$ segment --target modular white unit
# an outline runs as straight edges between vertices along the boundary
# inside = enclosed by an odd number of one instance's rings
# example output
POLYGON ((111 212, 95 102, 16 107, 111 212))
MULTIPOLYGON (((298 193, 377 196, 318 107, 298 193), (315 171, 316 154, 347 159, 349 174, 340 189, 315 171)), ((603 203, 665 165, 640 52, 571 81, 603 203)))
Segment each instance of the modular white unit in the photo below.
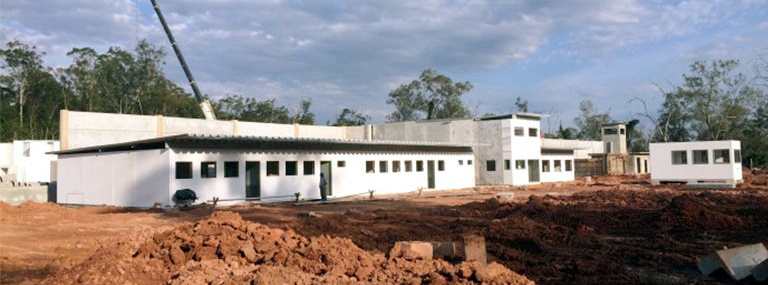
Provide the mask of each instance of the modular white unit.
POLYGON ((651 179, 654 184, 669 182, 678 183, 685 183, 691 186, 710 186, 733 187, 742 181, 741 150, 739 141, 722 141, 680 142, 666 143, 650 143, 650 149, 651 179))

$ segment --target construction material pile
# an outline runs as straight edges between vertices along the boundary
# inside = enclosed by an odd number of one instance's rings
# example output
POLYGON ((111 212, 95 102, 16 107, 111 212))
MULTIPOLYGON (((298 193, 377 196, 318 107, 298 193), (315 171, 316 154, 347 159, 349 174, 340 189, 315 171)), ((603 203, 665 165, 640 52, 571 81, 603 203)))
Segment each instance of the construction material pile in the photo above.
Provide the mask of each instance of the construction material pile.
POLYGON ((210 218, 172 228, 144 231, 110 246, 103 246, 89 259, 55 278, 56 283, 80 283, 99 284, 110 283, 131 284, 158 283, 181 284, 220 284, 254 282, 258 284, 315 284, 319 283, 338 284, 464 284, 482 283, 495 284, 533 284, 530 280, 496 263, 486 265, 476 262, 450 263, 444 260, 394 257, 387 257, 360 249, 349 239, 326 236, 304 237, 291 230, 283 230, 245 221, 238 214, 231 212, 216 212, 210 218))

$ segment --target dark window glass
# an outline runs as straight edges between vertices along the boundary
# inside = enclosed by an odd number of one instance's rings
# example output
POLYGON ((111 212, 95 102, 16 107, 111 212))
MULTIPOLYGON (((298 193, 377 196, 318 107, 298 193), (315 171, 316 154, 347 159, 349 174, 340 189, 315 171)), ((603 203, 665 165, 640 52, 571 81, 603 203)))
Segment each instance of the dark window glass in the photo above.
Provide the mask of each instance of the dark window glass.
POLYGON ((224 161, 225 171, 225 177, 238 177, 239 175, 239 162, 237 161, 226 161, 225 163, 224 161))
POLYGON ((192 177, 192 162, 176 162, 176 179, 191 179, 192 177))

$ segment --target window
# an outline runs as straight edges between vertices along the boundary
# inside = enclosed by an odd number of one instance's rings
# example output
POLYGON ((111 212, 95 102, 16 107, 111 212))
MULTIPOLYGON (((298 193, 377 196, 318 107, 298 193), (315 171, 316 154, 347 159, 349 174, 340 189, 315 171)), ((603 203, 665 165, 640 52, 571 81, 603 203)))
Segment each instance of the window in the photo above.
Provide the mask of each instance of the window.
POLYGON ((554 172, 561 172, 562 170, 562 164, 561 160, 554 160, 554 172))
POLYGON ((422 172, 424 169, 423 161, 416 161, 416 171, 418 172, 422 172))
POLYGON ((487 160, 486 163, 486 170, 489 171, 495 171, 496 169, 496 164, 495 160, 487 160))
POLYGON ((392 161, 392 172, 400 172, 400 161, 396 160, 394 161, 392 161))
POLYGON ((191 179, 192 177, 192 162, 176 162, 176 179, 191 179))
POLYGON ((23 156, 25 157, 29 157, 30 155, 30 142, 24 142, 23 145, 23 156))
POLYGON ((603 130, 603 134, 606 135, 616 135, 618 133, 616 128, 606 128, 604 129, 603 130))
POLYGON ((515 127, 514 130, 514 135, 517 136, 524 136, 524 128, 522 127, 515 127))
POLYGON ((625 129, 621 128, 620 130, 620 134, 623 135, 625 134, 625 129))
POLYGON ((519 169, 525 169, 525 161, 523 160, 516 160, 515 163, 515 169, 521 170, 519 169))
POLYGON ((538 129, 536 128, 530 128, 528 129, 529 135, 529 137, 537 137, 538 135, 538 129))
POLYGON ((379 171, 380 173, 384 173, 388 172, 387 161, 379 161, 379 171))
POLYGON ((713 156, 715 165, 716 164, 723 164, 730 163, 730 153, 729 149, 715 149, 717 150, 713 150, 713 156))
POLYGON ((734 163, 741 163, 742 159, 741 158, 741 153, 739 149, 735 149, 734 152, 734 163))
POLYGON ((505 167, 504 166, 505 170, 510 170, 511 168, 511 161, 508 159, 507 159, 504 161, 505 167))
POLYGON ((572 165, 572 161, 570 160, 565 160, 565 170, 568 171, 573 171, 572 165))
POLYGON ((337 167, 345 167, 346 165, 345 161, 337 161, 337 167))
POLYGON ((471 160, 467 160, 467 165, 472 165, 473 163, 473 161, 471 160))
POLYGON ((687 164, 687 152, 685 151, 672 151, 672 164, 674 165, 678 165, 687 164))
POLYGON ((303 174, 306 175, 314 175, 315 171, 315 162, 313 161, 304 161, 303 164, 303 174))
POLYGON ((605 152, 608 153, 612 153, 612 142, 605 142, 605 152))
POLYGON ((375 173, 375 162, 373 161, 366 161, 366 173, 375 173))
POLYGON ((542 172, 550 172, 550 161, 548 160, 542 160, 542 172))
POLYGON ((708 164, 708 151, 706 150, 694 150, 692 151, 693 159, 693 164, 708 164))
POLYGON ((438 163, 438 171, 445 171, 445 164, 443 160, 439 160, 438 163))
POLYGON ((297 175, 297 161, 286 161, 285 164, 285 175, 289 176, 293 176, 297 175))
POLYGON ((226 161, 224 162, 225 170, 224 176, 227 177, 238 177, 239 175, 239 162, 237 161, 226 161))
POLYGON ((278 176, 279 174, 279 162, 277 161, 267 161, 267 176, 278 176))
POLYGON ((54 144, 53 142, 48 142, 47 145, 47 151, 50 152, 55 151, 54 144))
POLYGON ((458 164, 461 165, 465 164, 464 163, 464 161, 462 160, 458 160, 458 164))
POLYGON ((405 167, 405 171, 408 172, 412 172, 413 168, 412 170, 412 161, 404 161, 405 167))
POLYGON ((201 177, 204 178, 215 178, 216 176, 216 162, 201 162, 201 177))

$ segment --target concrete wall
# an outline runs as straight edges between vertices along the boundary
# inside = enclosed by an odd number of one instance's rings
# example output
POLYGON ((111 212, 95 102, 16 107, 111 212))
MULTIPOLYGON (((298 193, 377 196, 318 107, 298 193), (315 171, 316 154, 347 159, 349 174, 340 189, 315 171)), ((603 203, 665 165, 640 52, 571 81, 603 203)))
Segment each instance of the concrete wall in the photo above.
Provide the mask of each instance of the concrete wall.
POLYGON ((573 157, 568 155, 553 155, 547 154, 542 156, 541 165, 541 182, 554 182, 573 181, 575 177, 573 157), (570 171, 566 168, 570 160, 570 171), (549 169, 544 169, 547 164, 549 169))
POLYGON ((9 168, 13 163, 13 143, 0 143, 0 168, 9 168))
POLYGON ((592 141, 570 140, 560 139, 542 138, 542 148, 561 149, 574 149, 574 159, 590 159, 590 154, 597 153, 604 153, 604 145, 602 141, 592 141))
POLYGON ((50 182, 51 174, 51 162, 57 159, 56 155, 45 154, 46 152, 57 151, 61 148, 58 141, 48 140, 26 140, 22 141, 13 141, 13 165, 9 172, 15 172, 15 180, 18 182, 50 182))
POLYGON ((711 182, 716 183, 721 182, 734 184, 742 180, 742 174, 740 158, 737 163, 734 154, 735 150, 740 150, 740 141, 704 141, 702 142, 651 143, 650 148, 651 178, 653 182, 675 181, 691 183, 706 183, 711 182), (713 150, 724 149, 728 150, 730 158, 730 162, 726 163, 715 163, 713 150), (693 164, 693 150, 706 150, 708 157, 708 163, 704 164, 693 164), (672 164, 672 151, 685 151, 687 159, 686 164, 672 164))
POLYGON ((471 153, 454 154, 450 153, 330 153, 305 152, 257 153, 233 150, 221 151, 187 150, 174 150, 171 159, 172 163, 179 162, 191 162, 193 167, 193 177, 189 179, 181 179, 171 178, 171 192, 180 189, 189 188, 196 192, 200 200, 210 200, 215 196, 221 199, 238 199, 245 198, 245 161, 258 161, 260 165, 260 188, 261 196, 291 195, 298 192, 302 199, 315 199, 320 198, 318 185, 321 161, 331 161, 331 172, 329 183, 333 193, 328 197, 339 197, 366 192, 371 188, 377 194, 389 194, 413 191, 419 188, 428 189, 427 174, 428 161, 435 161, 435 189, 454 189, 474 186, 474 173, 471 166, 464 162, 474 159, 471 153), (201 178, 201 163, 205 162, 216 162, 216 178, 201 178), (238 177, 224 177, 224 165, 226 161, 238 161, 238 177), (279 166, 279 175, 267 176, 267 161, 277 161, 279 166), (297 175, 286 176, 285 161, 297 161, 297 175), (314 161, 315 172, 311 175, 304 175, 303 161, 314 161), (366 173, 366 161, 374 161, 375 171, 371 173, 366 173), (388 170, 384 174, 378 170, 380 161, 386 161, 388 170), (416 161, 423 161, 424 171, 416 171, 416 161), (394 172, 393 161, 399 161, 400 171, 394 172), (411 171, 406 171, 405 161, 410 161, 412 166, 411 171), (444 162, 444 170, 438 170, 439 160, 444 162), (338 165, 341 160, 345 166, 338 165))
POLYGON ((142 150, 142 151, 60 155, 58 164, 57 202, 69 204, 111 205, 122 206, 151 207, 156 201, 165 205, 170 203, 169 184, 168 179, 171 171, 168 152, 164 150, 142 150))
POLYGON ((0 201, 7 203, 11 205, 18 205, 25 202, 47 202, 48 198, 48 186, 28 186, 26 187, 0 187, 0 201))

